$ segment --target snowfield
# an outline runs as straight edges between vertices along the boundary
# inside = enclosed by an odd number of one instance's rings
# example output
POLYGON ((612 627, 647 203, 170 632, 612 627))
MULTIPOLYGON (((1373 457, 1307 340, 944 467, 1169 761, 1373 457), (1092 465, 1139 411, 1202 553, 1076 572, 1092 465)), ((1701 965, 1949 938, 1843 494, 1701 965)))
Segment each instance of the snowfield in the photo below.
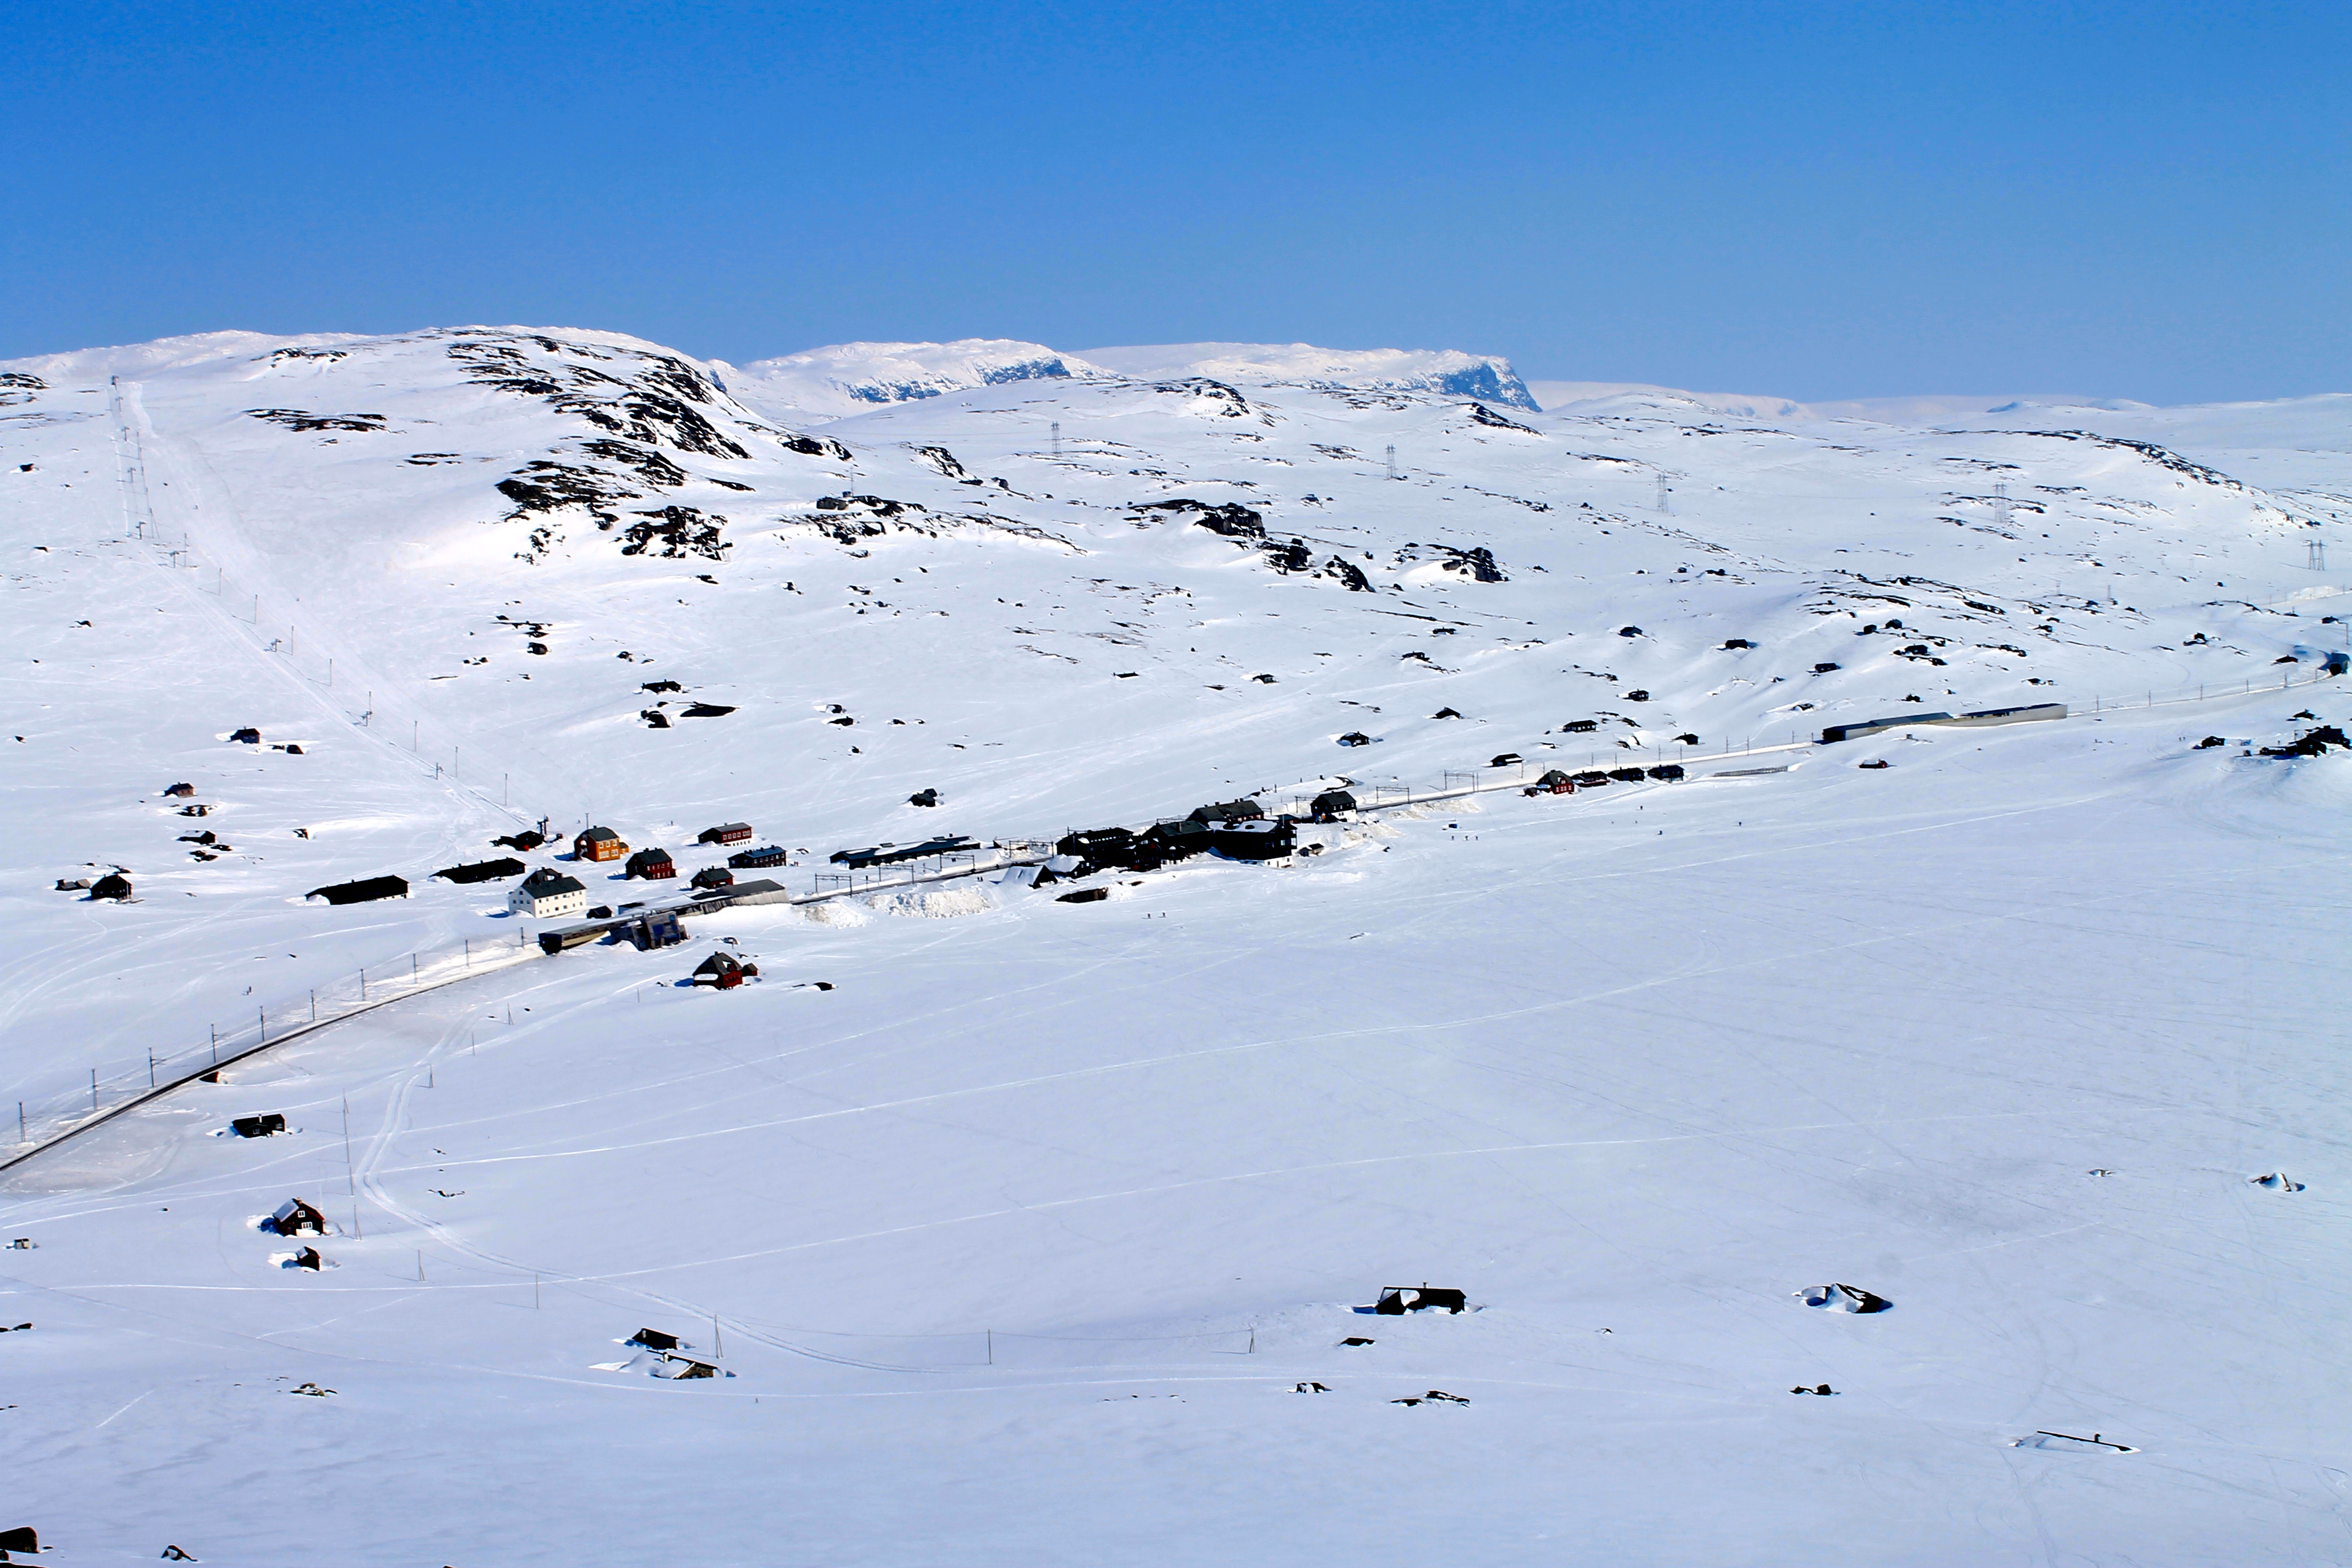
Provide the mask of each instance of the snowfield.
POLYGON ((2347 756, 2260 754, 2352 716, 2339 692, 2352 592, 2322 549, 2352 516, 2346 398, 2177 410, 1990 400, 1885 421, 1782 401, 1537 383, 1488 356, 1220 343, 1083 352, 1014 342, 845 345, 736 368, 605 331, 484 328, 283 340, 234 332, 0 365, 10 840, 1 1068, 25 1118, 0 1200, 0 1412, 7 1512, 68 1563, 153 1561, 169 1542, 213 1563, 1321 1564, 1402 1553, 1473 1562, 2304 1564, 2352 1560, 2345 1334, 2347 756), (518 858, 579 876, 593 905, 682 901, 711 826, 743 821, 792 863, 741 872, 835 898, 688 914, 684 946, 540 952, 503 880, 435 879, 546 817, 558 841, 518 858), (1368 805, 1325 853, 1261 865, 1208 857, 1034 887, 1002 868, 1076 829, 1144 826, 1247 793, 1277 813, 1342 784, 1368 805), (960 835, 1006 846, 980 875, 846 885, 834 851, 960 835), (590 822, 675 856, 679 880, 648 884, 567 852, 590 822), (362 1002, 380 1004, 140 1104, 147 1089, 362 1002), (1674 764, 1686 775, 1528 795, 1537 775, 1674 764), (1924 716, 2055 702, 2065 721, 1956 729, 1924 716), (1371 1312, 1386 1287, 1460 1289, 1466 1311, 1371 1312), (409 897, 331 906, 310 889, 387 874, 409 897), (737 990, 685 983, 714 950, 758 965, 737 990), (260 1228, 291 1197, 318 1209, 325 1236, 260 1228), (132 902, 51 888, 121 869, 132 902), (230 1119, 273 1112, 285 1134, 235 1138, 230 1119), (1825 726, 1913 721, 1832 745, 1825 726))

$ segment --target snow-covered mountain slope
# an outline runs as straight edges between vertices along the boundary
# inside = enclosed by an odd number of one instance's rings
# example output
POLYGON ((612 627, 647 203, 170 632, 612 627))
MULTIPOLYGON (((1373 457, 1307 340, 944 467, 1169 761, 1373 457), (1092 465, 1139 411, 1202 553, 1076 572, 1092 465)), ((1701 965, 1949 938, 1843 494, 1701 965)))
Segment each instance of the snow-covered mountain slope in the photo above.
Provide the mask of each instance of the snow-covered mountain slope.
MULTIPOLYGON (((0 367, 11 798, 5 1078, 37 1123, 196 1059, 210 1037, 439 953, 513 950, 506 887, 427 879, 542 815, 715 864, 698 830, 736 819, 792 851, 801 889, 837 847, 1143 823, 1251 790, 1277 810, 1312 783, 1432 784, 1507 755, 1578 769, 1704 757, 1864 719, 2061 700, 2068 723, 1906 732, 1750 760, 1796 770, 1392 812, 1295 868, 1190 860, 1077 905, 1000 882, 696 920, 684 950, 580 949, 370 1013, 111 1123, 9 1175, 0 1233, 38 1242, 4 1271, 17 1501, 78 1549, 264 1563, 579 1559, 637 1531, 692 1562, 1319 1562, 1363 1550, 1773 1563, 1831 1541, 1885 1562, 2321 1560, 2336 1547, 2339 1268, 2324 1237, 2343 1186, 2333 1044, 2344 760, 2243 754, 2348 712, 2319 669, 2346 643, 2325 508, 2084 412, 2012 411, 1975 430, 1735 417, 1640 391, 1546 414, 1425 389, 1167 374, 1102 362, 794 422, 740 371, 614 333, 467 328, 378 338, 209 338, 0 367), (643 1325, 724 1346, 728 1378, 673 1384, 614 1340, 643 1325), (246 1221, 299 1194, 336 1224, 316 1276, 246 1221), (249 1475, 375 1478, 299 1531, 249 1475), (1475 1312, 1360 1317, 1381 1285, 1463 1287, 1475 1312), (724 995, 676 984, 723 936, 766 973, 724 995), (309 889, 381 873, 409 879, 407 900, 328 908, 309 889), (1893 1300, 1882 1315, 1811 1311, 1791 1293, 1844 1280, 1893 1300), (96 904, 49 885, 121 866, 141 901, 96 904), (217 1139, 226 1116, 285 1111, 286 1140, 217 1139), (2009 1445, 2095 1429, 2136 1452, 2009 1445)), ((599 903, 643 896, 613 868, 571 863, 599 903)))

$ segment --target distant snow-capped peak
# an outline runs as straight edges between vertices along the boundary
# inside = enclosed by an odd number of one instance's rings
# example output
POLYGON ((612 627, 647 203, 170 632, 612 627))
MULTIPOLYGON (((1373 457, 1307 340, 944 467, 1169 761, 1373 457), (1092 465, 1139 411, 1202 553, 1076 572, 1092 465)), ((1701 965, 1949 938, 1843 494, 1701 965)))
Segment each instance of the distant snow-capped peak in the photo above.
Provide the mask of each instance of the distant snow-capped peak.
POLYGON ((733 391, 754 401, 805 416, 839 417, 977 387, 1038 379, 1118 379, 1160 381, 1202 378, 1240 385, 1297 384, 1467 397, 1536 413, 1540 407, 1507 359, 1451 351, 1382 350, 1342 351, 1299 344, 1203 343, 1111 348, 1072 353, 1018 340, 961 340, 950 342, 849 342, 718 370, 733 391))
POLYGON ((1037 379, 1067 379, 1097 373, 1094 365, 1041 344, 1011 340, 966 339, 947 342, 856 342, 831 345, 736 366, 717 364, 731 390, 758 401, 823 416, 840 416, 980 386, 1037 379))
POLYGON ((1469 397, 1533 412, 1541 408, 1507 359, 1446 350, 1333 350, 1303 343, 1286 345, 1219 342, 1108 348, 1083 351, 1087 363, 1137 380, 1202 376, 1239 384, 1302 384, 1469 397))

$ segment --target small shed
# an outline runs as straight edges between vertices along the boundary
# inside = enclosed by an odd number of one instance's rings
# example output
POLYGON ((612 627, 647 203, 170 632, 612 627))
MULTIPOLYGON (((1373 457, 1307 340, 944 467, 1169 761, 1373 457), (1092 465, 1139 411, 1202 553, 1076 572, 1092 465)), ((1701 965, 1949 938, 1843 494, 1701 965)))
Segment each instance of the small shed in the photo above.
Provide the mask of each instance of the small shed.
POLYGON ((721 889, 730 887, 735 879, 732 871, 723 867, 710 866, 698 868, 690 879, 691 885, 698 889, 721 889))
POLYGON ((321 1212, 297 1197, 289 1199, 275 1211, 268 1223, 268 1228, 279 1235, 289 1237, 305 1232, 322 1236, 327 1234, 327 1226, 321 1212))
POLYGON ((1685 769, 1680 763, 1664 763, 1650 767, 1647 771, 1648 777, 1654 780, 1667 782, 1681 781, 1685 775, 1685 769))
POLYGON ((1595 731, 1598 721, 1588 719, 1568 721, 1563 726, 1563 732, 1571 733, 1583 733, 1595 731))
POLYGON ((730 845, 748 842, 753 836, 753 828, 747 823, 734 822, 705 829, 698 836, 698 844, 730 845))
POLYGON ((680 921, 675 913, 655 913, 640 917, 626 929, 626 935, 641 952, 677 945, 685 940, 685 933, 680 921))
POLYGON ((1371 737, 1360 731, 1351 731, 1339 738, 1338 744, 1348 747, 1360 747, 1373 743, 1371 737))
POLYGON ((568 915, 583 915, 587 906, 586 888, 577 879, 547 868, 537 869, 509 892, 509 908, 512 912, 534 918, 557 918, 568 915))
POLYGON ((491 860, 463 864, 437 870, 432 874, 435 878, 458 884, 471 884, 520 875, 528 869, 525 863, 510 856, 491 860))
POLYGON ((1645 776, 1644 769, 1638 766, 1624 766, 1609 770, 1609 776, 1613 780, 1625 783, 1636 783, 1643 782, 1645 776))
POLYGON ((575 859, 599 862, 621 859, 628 853, 628 847, 620 836, 608 827, 592 826, 574 837, 573 847, 575 859))
POLYGON ((663 847, 649 847, 635 852, 627 858, 625 868, 625 876, 630 879, 662 879, 676 878, 677 871, 671 854, 663 847))
POLYGON ((331 905, 341 905, 394 898, 406 898, 409 894, 409 883, 398 876, 387 875, 312 889, 305 898, 323 898, 331 905))
POLYGON ((116 871, 99 878, 90 887, 89 896, 91 900, 111 900, 117 901, 130 901, 133 895, 132 884, 127 876, 116 871))
POLYGON ((651 1328, 642 1328, 625 1341, 624 1344, 658 1352, 671 1352, 684 1348, 682 1341, 676 1335, 651 1328))
POLYGON ((779 867, 787 864, 787 851, 781 846, 771 845, 766 847, 740 851, 730 856, 727 862, 730 867, 740 869, 779 867))
POLYGON ((1518 753, 1506 752, 1495 755, 1488 765, 1496 768, 1517 765, 1524 760, 1518 753))
POLYGON ((232 1131, 240 1138, 257 1138, 283 1133, 288 1130, 283 1113, 267 1113, 260 1115, 234 1118, 231 1124, 232 1131))
POLYGON ((257 728, 246 727, 236 730, 230 737, 231 742, 236 743, 260 744, 261 737, 260 732, 257 728))

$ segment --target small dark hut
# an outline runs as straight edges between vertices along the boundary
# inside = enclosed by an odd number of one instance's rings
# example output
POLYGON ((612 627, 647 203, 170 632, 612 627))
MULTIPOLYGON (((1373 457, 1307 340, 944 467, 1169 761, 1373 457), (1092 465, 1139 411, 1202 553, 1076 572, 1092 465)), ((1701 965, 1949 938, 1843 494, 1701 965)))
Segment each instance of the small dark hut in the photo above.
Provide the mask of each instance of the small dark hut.
POLYGON ((628 879, 660 879, 676 878, 677 872, 672 857, 666 848, 649 847, 636 852, 628 858, 624 872, 628 879))
POLYGON ((1650 767, 1647 771, 1648 778, 1664 782, 1678 781, 1684 778, 1685 770, 1679 763, 1664 763, 1650 767))
POLYGON ((721 989, 731 989, 741 985, 746 979, 758 977, 757 965, 741 963, 731 955, 721 952, 715 952, 694 971, 692 980, 697 986, 708 985, 721 989))
POLYGON ((1599 770, 1584 770, 1574 774, 1573 783, 1580 790, 1603 786, 1612 782, 1611 773, 1599 770))
POLYGON ((753 829, 750 824, 734 822, 705 829, 698 837, 698 844, 730 845, 748 842, 753 836, 753 829))
POLYGON ((1348 747, 1360 747, 1373 743, 1371 738, 1360 731, 1352 731, 1339 738, 1338 744, 1348 747))
POLYGON ((1210 849, 1225 858, 1257 861, 1287 858, 1296 848, 1295 825, 1286 817, 1270 820, 1260 819, 1226 823, 1212 830, 1210 849))
POLYGON ((1524 760, 1518 753, 1506 752, 1496 755, 1487 765, 1497 768, 1517 765, 1524 760))
POLYGON ((522 874, 527 868, 525 863, 509 856, 497 859, 459 865, 433 872, 433 877, 458 884, 470 884, 503 879, 522 874))
POLYGON ((1211 829, 1206 822, 1190 817, 1176 821, 1157 823, 1141 836, 1153 846, 1161 863, 1181 860, 1205 852, 1209 847, 1211 829))
POLYGON ((1309 810, 1312 820, 1319 824, 1335 822, 1359 810, 1358 801, 1349 791, 1331 790, 1317 795, 1310 803, 1309 810))
POLYGON ((1627 766, 1609 770, 1609 777, 1619 782, 1633 783, 1642 782, 1645 776, 1644 770, 1638 766, 1627 766))
POLYGON ((305 898, 324 898, 331 905, 341 905, 409 896, 409 883, 398 876, 387 875, 311 889, 305 898))
POLYGON ((1597 720, 1583 720, 1568 721, 1563 727, 1563 732, 1571 733, 1585 733, 1594 731, 1597 728, 1597 720))
POLYGON ((1255 799, 1243 798, 1196 807, 1189 816, 1189 820, 1212 823, 1228 823, 1264 818, 1265 812, 1255 799))
POLYGON ((717 890, 730 887, 735 879, 732 872, 726 868, 712 866, 698 869, 691 878, 691 885, 697 889, 717 890))
POLYGON ((93 901, 106 900, 120 901, 130 901, 133 895, 132 884, 127 877, 119 871, 100 877, 90 887, 89 898, 93 901))
POLYGON ((660 1352, 670 1352, 679 1350, 683 1343, 677 1336, 651 1328, 642 1328, 623 1342, 627 1345, 660 1352))
POLYGON ((787 851, 780 846, 771 846, 738 852, 729 857, 727 863, 730 867, 740 869, 776 867, 787 864, 787 851))
POLYGON ((294 1267, 316 1272, 323 1268, 323 1258, 314 1247, 304 1247, 297 1252, 291 1261, 294 1267))
POLYGON ((1374 1310, 1381 1315, 1400 1315, 1426 1309, 1443 1309, 1453 1314, 1459 1314, 1466 1309, 1466 1297, 1461 1289, 1430 1287, 1425 1284, 1420 1288, 1383 1287, 1377 1300, 1374 1310))
POLYGON ((234 1118, 231 1124, 234 1134, 241 1138, 258 1138, 282 1133, 288 1130, 283 1113, 267 1113, 261 1115, 234 1118))
POLYGON ((266 1221, 266 1227, 277 1234, 289 1237, 305 1232, 323 1236, 328 1232, 322 1213, 299 1198, 289 1198, 266 1221))
POLYGON ((247 727, 236 730, 230 738, 232 743, 259 744, 262 738, 257 729, 247 727))

